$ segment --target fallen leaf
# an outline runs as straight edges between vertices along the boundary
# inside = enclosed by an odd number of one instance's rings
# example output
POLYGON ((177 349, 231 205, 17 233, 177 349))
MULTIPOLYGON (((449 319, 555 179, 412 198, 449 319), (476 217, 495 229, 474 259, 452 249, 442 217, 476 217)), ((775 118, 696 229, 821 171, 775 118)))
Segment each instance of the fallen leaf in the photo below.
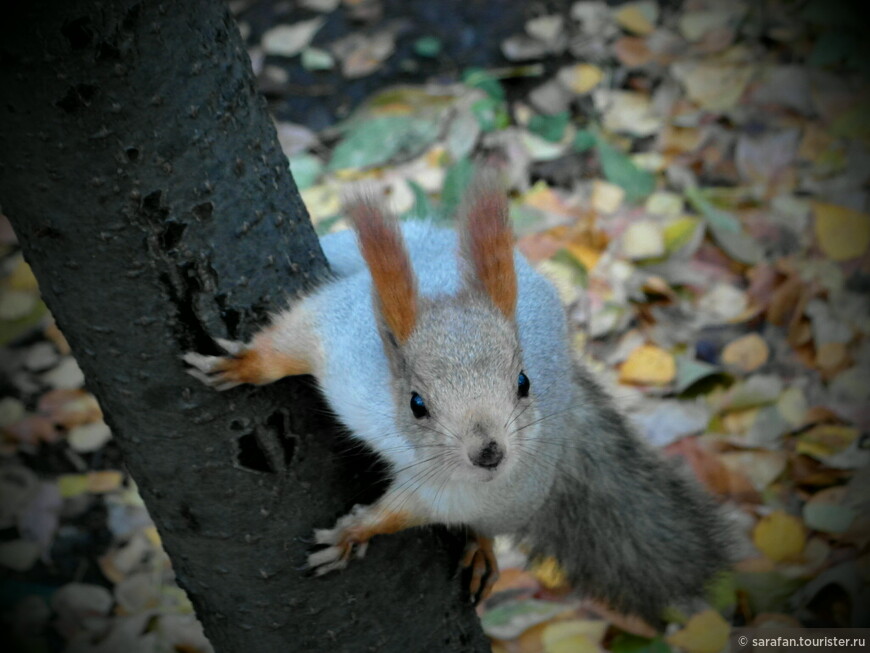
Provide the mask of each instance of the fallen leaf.
POLYGON ((77 426, 70 431, 67 436, 67 440, 72 449, 80 453, 87 453, 95 451, 103 447, 112 437, 111 431, 108 426, 101 420, 86 424, 77 426))
POLYGON ((724 364, 744 372, 751 372, 756 370, 767 362, 770 352, 769 348, 765 340, 758 333, 749 333, 729 343, 722 351, 721 359, 724 364))
POLYGON ((481 618, 481 625, 484 631, 489 637, 505 640, 513 639, 532 626, 548 621, 558 615, 570 610, 570 606, 560 602, 544 601, 537 599, 525 599, 523 600, 505 602, 485 612, 481 618))
POLYGON ((806 538, 804 527, 800 520, 782 511, 778 510, 762 518, 756 526, 753 532, 753 541, 755 545, 766 557, 775 562, 783 562, 796 560, 804 549, 806 538))
POLYGON ((822 461, 826 458, 844 450, 856 440, 860 434, 857 428, 833 424, 819 424, 799 435, 796 452, 811 456, 822 461))
POLYGON ((537 580, 545 587, 549 589, 554 589, 568 586, 568 581, 563 570, 556 559, 552 557, 547 557, 540 561, 536 562, 531 566, 530 571, 537 580))
POLYGON ((638 2, 631 2, 623 4, 617 8, 614 14, 614 18, 619 25, 625 29, 636 34, 645 35, 654 31, 657 23, 659 12, 659 7, 657 3, 647 0, 643 0, 638 2))
POLYGON ((30 569, 39 558, 41 551, 40 545, 36 542, 20 539, 0 543, 0 565, 17 572, 24 572, 30 569))
POLYGON ((542 640, 544 647, 544 653, 596 653, 600 651, 599 644, 603 638, 608 626, 608 622, 601 620, 576 620, 557 621, 549 624, 543 629, 542 640))
POLYGON ((307 21, 303 21, 290 25, 279 25, 267 31, 263 34, 261 42, 264 51, 268 54, 287 57, 292 57, 299 53, 309 45, 313 37, 325 22, 324 18, 318 17, 307 21))
POLYGON ((774 451, 753 450, 751 451, 738 451, 726 452, 720 455, 720 460, 730 471, 741 474, 751 482, 756 491, 762 492, 785 471, 787 463, 787 456, 784 452, 774 451))
POLYGON ((582 63, 564 67, 558 71, 557 77, 560 83, 566 88, 576 95, 581 95, 590 91, 597 86, 602 81, 604 74, 601 68, 592 64, 582 63))
POLYGON ((341 60, 343 76, 354 79, 374 73, 386 59, 390 57, 395 50, 395 35, 390 31, 385 30, 369 35, 354 33, 332 44, 332 50, 336 57, 341 60))
POLYGON ((645 65, 651 61, 654 55, 644 38, 630 36, 626 36, 618 39, 613 45, 613 50, 621 64, 629 68, 640 67, 645 65))
POLYGON ((858 257, 865 253, 870 245, 870 215, 842 206, 817 201, 812 203, 815 217, 815 233, 822 251, 831 259, 835 261, 845 261, 858 257))
POLYGON ((653 345, 642 345, 631 352, 626 361, 620 366, 619 379, 621 383, 648 385, 665 385, 673 381, 676 375, 676 366, 673 356, 665 350, 653 345))
POLYGON ((636 260, 662 257, 665 253, 665 242, 662 228, 659 223, 651 220, 639 220, 631 224, 623 233, 621 239, 621 250, 623 255, 630 259, 636 260))
POLYGON ((706 610, 691 617, 684 628, 665 638, 668 643, 683 649, 689 653, 718 653, 726 648, 730 631, 730 624, 717 612, 713 610, 706 610))
POLYGON ((631 202, 639 202, 655 190, 656 180, 653 174, 636 166, 629 157, 600 138, 597 141, 597 149, 604 175, 608 181, 622 188, 625 192, 626 199, 631 202))
POLYGON ((685 86, 688 97, 705 109, 716 112, 726 111, 734 107, 742 96, 755 71, 752 66, 680 61, 671 66, 673 74, 685 86))

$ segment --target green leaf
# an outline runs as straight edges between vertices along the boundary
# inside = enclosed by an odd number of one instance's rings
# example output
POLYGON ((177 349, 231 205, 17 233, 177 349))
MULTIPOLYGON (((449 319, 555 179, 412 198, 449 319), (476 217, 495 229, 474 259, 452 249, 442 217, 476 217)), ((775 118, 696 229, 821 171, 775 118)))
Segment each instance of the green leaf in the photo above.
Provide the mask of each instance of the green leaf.
POLYGON ((569 123, 570 117, 569 112, 565 111, 554 115, 543 115, 537 114, 532 117, 528 124, 529 130, 547 140, 553 142, 559 142, 562 138, 569 123))
POLYGON ((480 127, 483 132, 490 132, 504 128, 507 124, 507 114, 503 103, 488 97, 479 100, 471 105, 471 111, 477 120, 480 127))
POLYGON ((442 48, 442 44, 441 40, 433 36, 424 36, 416 40, 413 45, 414 52, 419 56, 429 58, 436 58, 441 52, 442 48))
POLYGON ((25 334, 37 325, 47 311, 45 304, 41 301, 36 301, 31 311, 26 315, 17 319, 7 320, 0 320, 0 346, 4 346, 25 334))
POLYGON ((736 592, 736 586, 734 574, 730 572, 722 572, 713 577, 713 578, 707 586, 706 591, 707 600, 713 608, 720 612, 724 611, 735 605, 737 599, 736 592))
POLYGON ((613 639, 609 648, 612 653, 670 653, 671 649, 667 643, 658 637, 651 639, 624 632, 619 632, 613 639))
POLYGON ((739 220, 732 214, 716 207, 705 197, 700 189, 695 186, 687 190, 685 194, 690 203, 699 211, 706 221, 715 240, 729 256, 740 262, 751 265, 760 262, 764 257, 764 251, 760 244, 745 232, 739 220))
POLYGON ((414 206, 401 217, 402 220, 407 220, 426 219, 434 215, 430 201, 424 189, 415 181, 409 179, 408 184, 411 189, 414 196, 414 206))
POLYGON ((584 152, 593 147, 596 143, 596 138, 593 132, 583 129, 585 130, 578 130, 574 138, 573 147, 577 152, 584 152))
POLYGON ((345 137, 336 147, 329 165, 330 170, 368 167, 386 163, 395 157, 411 157, 422 151, 437 138, 440 130, 440 123, 434 119, 416 118, 403 115, 381 116, 354 124, 345 137))
POLYGON ((626 154, 616 149, 600 137, 596 137, 598 153, 604 175, 607 180, 623 188, 626 193, 626 200, 636 203, 643 199, 655 190, 656 179, 653 174, 636 166, 626 154))
POLYGON ((814 530, 829 533, 843 533, 848 531, 853 522, 858 515, 854 509, 848 506, 822 503, 807 502, 803 508, 803 518, 806 525, 814 530))
POLYGON ((465 191, 471 180, 474 172, 474 167, 472 161, 467 157, 463 157, 447 169, 442 190, 441 203, 441 217, 446 218, 451 218, 455 213, 461 201, 465 191))
POLYGON ((492 100, 505 101, 505 92, 499 80, 489 72, 479 68, 470 68, 463 72, 463 83, 470 87, 482 89, 492 100))
POLYGON ((299 154, 289 158, 289 164, 292 176, 299 190, 303 190, 314 185, 322 172, 324 167, 322 162, 315 156, 308 154, 299 154))
POLYGON ((685 356, 681 356, 676 359, 677 370, 674 391, 678 394, 680 394, 688 389, 697 382, 712 375, 722 373, 721 368, 704 362, 689 358, 685 356))

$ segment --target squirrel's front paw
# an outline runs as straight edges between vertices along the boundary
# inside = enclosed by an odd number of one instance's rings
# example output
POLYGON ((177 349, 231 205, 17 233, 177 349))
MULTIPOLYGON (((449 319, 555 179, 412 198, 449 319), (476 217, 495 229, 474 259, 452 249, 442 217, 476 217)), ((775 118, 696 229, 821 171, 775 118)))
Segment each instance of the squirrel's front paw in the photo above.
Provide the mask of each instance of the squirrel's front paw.
POLYGON ((216 343, 227 352, 229 356, 214 356, 204 355, 194 352, 188 352, 182 358, 191 367, 187 369, 188 374, 207 385, 221 391, 229 389, 246 382, 241 372, 244 364, 246 347, 243 343, 221 339, 215 339, 216 343))
POLYGON ((474 539, 468 542, 460 566, 464 569, 470 569, 470 575, 469 592, 472 603, 476 605, 486 599, 492 591, 493 587, 499 576, 499 567, 493 549, 493 539, 474 534, 474 539))
POLYGON ((315 530, 315 543, 328 546, 309 555, 308 560, 308 566, 317 576, 345 568, 354 551, 357 558, 364 557, 372 531, 364 527, 368 510, 365 506, 356 505, 349 514, 339 518, 332 529, 323 529, 315 530))

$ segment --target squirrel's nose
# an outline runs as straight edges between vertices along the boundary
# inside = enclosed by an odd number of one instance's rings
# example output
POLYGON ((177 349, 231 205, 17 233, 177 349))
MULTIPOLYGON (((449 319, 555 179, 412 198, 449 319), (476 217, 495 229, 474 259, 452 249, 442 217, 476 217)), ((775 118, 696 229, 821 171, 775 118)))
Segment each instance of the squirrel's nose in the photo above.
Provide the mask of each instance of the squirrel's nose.
POLYGON ((494 440, 491 440, 475 454, 469 456, 472 463, 477 466, 487 469, 493 469, 498 466, 504 456, 502 449, 494 440))

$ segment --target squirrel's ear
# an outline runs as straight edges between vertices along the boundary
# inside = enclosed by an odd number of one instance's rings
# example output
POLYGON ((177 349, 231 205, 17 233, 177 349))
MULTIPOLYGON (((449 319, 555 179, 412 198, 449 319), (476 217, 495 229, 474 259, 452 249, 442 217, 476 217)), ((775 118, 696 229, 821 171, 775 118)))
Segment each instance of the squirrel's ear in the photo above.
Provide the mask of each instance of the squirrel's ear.
POLYGON ((459 215, 460 231, 460 254, 466 263, 465 282, 469 287, 481 289, 508 319, 513 320, 516 306, 517 288, 513 249, 513 236, 509 221, 507 196, 494 174, 478 172, 465 195, 459 215))
POLYGON ((414 328, 417 317, 417 296, 416 281, 408 254, 396 219, 379 205, 373 197, 358 196, 345 203, 345 210, 357 234, 361 253, 371 273, 376 305, 387 327, 400 344, 407 340, 414 328))

